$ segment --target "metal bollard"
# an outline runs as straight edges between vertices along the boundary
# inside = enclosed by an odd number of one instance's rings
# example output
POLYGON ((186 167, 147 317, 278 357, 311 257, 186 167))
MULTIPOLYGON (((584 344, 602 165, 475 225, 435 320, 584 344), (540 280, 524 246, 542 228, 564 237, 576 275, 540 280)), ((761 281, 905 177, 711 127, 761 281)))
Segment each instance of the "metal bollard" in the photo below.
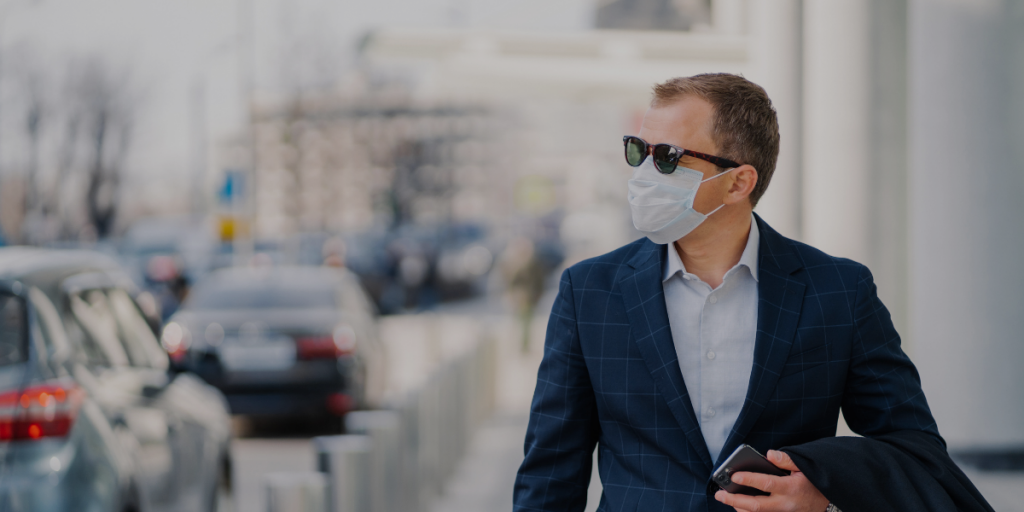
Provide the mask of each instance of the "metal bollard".
POLYGON ((329 511, 334 512, 372 512, 372 504, 370 488, 370 481, 372 442, 368 436, 354 435, 316 437, 312 439, 318 458, 318 469, 327 474, 329 493, 329 511))
POLYGON ((461 441, 460 460, 469 452, 469 446, 475 432, 477 426, 474 420, 475 411, 473 405, 475 391, 474 388, 473 371, 476 365, 475 355, 476 349, 466 355, 461 366, 461 371, 459 377, 459 387, 462 394, 462 405, 461 418, 464 436, 461 441))
POLYGON ((371 438, 373 446, 371 459, 370 478, 372 508, 373 512, 398 512, 398 500, 401 491, 405 486, 400 466, 400 455, 407 449, 403 442, 400 416, 396 411, 377 410, 373 411, 356 411, 346 415, 346 431, 351 434, 367 435, 371 438))
POLYGON ((441 462, 441 477, 445 482, 452 474, 458 455, 458 445, 462 436, 460 430, 461 422, 459 418, 459 391, 457 385, 457 361, 448 362, 442 372, 440 382, 440 399, 442 415, 441 416, 442 424, 440 432, 441 462))
POLYGON ((418 452, 419 473, 421 478, 419 503, 426 503, 435 496, 440 495, 442 482, 440 478, 441 466, 441 450, 439 445, 440 431, 439 421, 441 416, 439 397, 438 375, 434 374, 424 385, 419 395, 419 402, 417 406, 420 431, 419 435, 418 452))
POLYGON ((454 475, 458 463, 466 452, 467 444, 471 438, 471 432, 466 421, 469 389, 467 380, 465 376, 469 365, 469 358, 465 354, 453 365, 450 377, 454 407, 453 419, 455 424, 452 432, 453 438, 451 443, 452 457, 449 463, 448 476, 454 475))
POLYGON ((402 474, 403 489, 400 495, 399 510, 406 512, 416 512, 421 509, 420 493, 422 479, 419 471, 420 433, 419 409, 418 411, 419 392, 410 392, 403 400, 398 408, 403 426, 401 430, 403 437, 402 445, 405 449, 400 454, 400 470, 402 474))
POLYGON ((482 341, 481 352, 481 372, 480 376, 481 402, 481 421, 491 416, 495 409, 497 378, 497 342, 493 336, 488 336, 482 341))
POLYGON ((267 504, 267 512, 328 512, 327 503, 327 479, 325 474, 318 472, 305 472, 301 473, 273 473, 265 476, 265 485, 267 504))

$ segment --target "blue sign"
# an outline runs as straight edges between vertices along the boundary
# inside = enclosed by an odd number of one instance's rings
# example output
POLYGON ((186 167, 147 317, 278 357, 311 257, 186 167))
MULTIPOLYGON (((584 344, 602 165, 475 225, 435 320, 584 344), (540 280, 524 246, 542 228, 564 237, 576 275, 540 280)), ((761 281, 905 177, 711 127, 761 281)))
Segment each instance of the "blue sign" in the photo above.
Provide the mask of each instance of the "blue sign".
POLYGON ((224 180, 218 192, 218 199, 221 204, 231 204, 244 198, 246 179, 246 175, 245 171, 234 169, 227 169, 224 173, 224 180))

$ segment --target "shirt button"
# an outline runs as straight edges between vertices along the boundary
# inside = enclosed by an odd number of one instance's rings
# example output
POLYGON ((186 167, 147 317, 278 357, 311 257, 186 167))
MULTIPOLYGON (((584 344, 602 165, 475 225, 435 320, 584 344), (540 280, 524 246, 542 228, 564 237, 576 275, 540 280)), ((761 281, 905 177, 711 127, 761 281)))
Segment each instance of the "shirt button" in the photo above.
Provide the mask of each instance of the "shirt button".
POLYGON ((706 412, 707 417, 711 417, 715 416, 716 412, 713 408, 708 408, 706 412))
POLYGON ((709 299, 710 303, 714 304, 717 303, 718 300, 716 296, 712 295, 709 299))
POLYGON ((709 351, 707 354, 707 358, 710 360, 711 360, 715 359, 716 355, 717 354, 713 351, 709 351))

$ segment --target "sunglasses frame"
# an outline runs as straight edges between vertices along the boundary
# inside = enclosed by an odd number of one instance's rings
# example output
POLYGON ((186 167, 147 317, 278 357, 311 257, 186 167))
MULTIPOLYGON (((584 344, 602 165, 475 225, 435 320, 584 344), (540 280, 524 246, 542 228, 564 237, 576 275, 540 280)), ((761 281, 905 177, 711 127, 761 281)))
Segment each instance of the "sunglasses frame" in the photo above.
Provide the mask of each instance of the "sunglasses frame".
POLYGON ((664 174, 672 174, 678 166, 679 159, 684 155, 700 159, 711 163, 721 168, 735 168, 740 166, 740 164, 725 158, 686 149, 670 144, 657 144, 651 145, 639 137, 635 136, 625 135, 623 137, 624 151, 627 164, 633 167, 637 167, 643 163, 649 155, 652 158, 658 171, 664 174), (672 165, 672 169, 666 173, 658 164, 659 160, 654 157, 654 151, 660 147, 667 147, 675 152, 674 158, 668 161, 664 160, 662 161, 672 165), (629 163, 628 150, 631 138, 643 143, 644 153, 643 158, 635 165, 629 163))

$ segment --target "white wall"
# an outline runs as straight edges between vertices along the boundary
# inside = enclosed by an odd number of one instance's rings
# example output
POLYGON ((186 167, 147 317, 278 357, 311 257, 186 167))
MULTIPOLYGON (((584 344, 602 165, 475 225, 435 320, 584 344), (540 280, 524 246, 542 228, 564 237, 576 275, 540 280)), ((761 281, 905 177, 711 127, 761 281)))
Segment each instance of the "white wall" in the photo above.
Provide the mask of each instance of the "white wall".
POLYGON ((1020 265, 1024 247, 1024 174, 1022 97, 1022 8, 1016 0, 936 1, 910 0, 910 80, 910 322, 915 341, 917 360, 938 426, 952 448, 972 446, 998 447, 1024 443, 1024 266, 1020 265))
POLYGON ((757 213, 775 229, 785 236, 802 239, 802 225, 803 198, 802 193, 803 125, 803 0, 759 0, 750 4, 750 68, 749 79, 765 88, 777 112, 781 136, 779 158, 768 189, 756 208, 757 213))
POLYGON ((870 100, 870 12, 868 3, 862 0, 806 1, 804 13, 804 98, 803 111, 804 131, 803 188, 804 206, 802 224, 804 241, 828 253, 867 263, 869 253, 869 223, 865 213, 869 205, 869 156, 866 150, 869 146, 870 100))

